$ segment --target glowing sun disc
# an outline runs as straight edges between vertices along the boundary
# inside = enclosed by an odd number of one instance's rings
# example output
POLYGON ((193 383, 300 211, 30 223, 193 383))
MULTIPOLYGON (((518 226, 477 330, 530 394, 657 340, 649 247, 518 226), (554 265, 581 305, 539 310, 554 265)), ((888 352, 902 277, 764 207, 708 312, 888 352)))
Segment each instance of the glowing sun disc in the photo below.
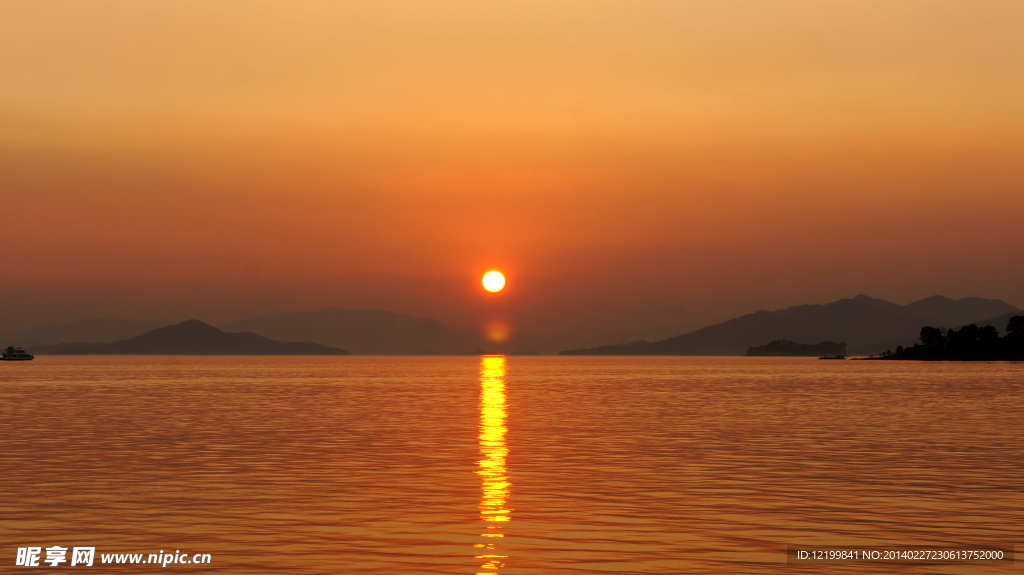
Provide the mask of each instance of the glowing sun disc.
POLYGON ((497 292, 502 290, 505 286, 506 281, 504 275, 497 271, 489 271, 482 277, 482 284, 485 289, 490 292, 497 292))

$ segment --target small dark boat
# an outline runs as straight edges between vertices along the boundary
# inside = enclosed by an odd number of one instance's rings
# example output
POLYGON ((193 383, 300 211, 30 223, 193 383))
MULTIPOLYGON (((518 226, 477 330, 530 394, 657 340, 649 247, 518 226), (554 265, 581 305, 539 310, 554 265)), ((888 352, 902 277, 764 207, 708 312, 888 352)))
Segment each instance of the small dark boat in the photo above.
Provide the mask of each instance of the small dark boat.
POLYGON ((24 351, 21 347, 13 346, 9 346, 2 354, 2 360, 12 361, 29 360, 34 359, 34 356, 24 351))
POLYGON ((824 355, 820 357, 819 358, 819 359, 826 360, 841 360, 846 359, 845 355, 824 355))

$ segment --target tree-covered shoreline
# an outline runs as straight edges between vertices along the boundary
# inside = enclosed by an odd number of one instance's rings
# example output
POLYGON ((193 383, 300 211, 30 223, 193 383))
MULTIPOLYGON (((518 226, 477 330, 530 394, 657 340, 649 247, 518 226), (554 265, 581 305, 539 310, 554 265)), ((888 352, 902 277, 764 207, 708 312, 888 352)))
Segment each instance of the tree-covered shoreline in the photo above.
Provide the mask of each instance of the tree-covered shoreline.
POLYGON ((888 351, 880 356, 868 359, 902 360, 955 361, 1024 361, 1024 316, 1014 316, 1009 320, 1006 331, 1006 336, 1000 337, 996 328, 992 326, 979 327, 974 324, 963 326, 959 330, 949 329, 944 333, 941 329, 928 326, 922 328, 920 334, 921 342, 909 348, 897 347, 895 352, 888 351))

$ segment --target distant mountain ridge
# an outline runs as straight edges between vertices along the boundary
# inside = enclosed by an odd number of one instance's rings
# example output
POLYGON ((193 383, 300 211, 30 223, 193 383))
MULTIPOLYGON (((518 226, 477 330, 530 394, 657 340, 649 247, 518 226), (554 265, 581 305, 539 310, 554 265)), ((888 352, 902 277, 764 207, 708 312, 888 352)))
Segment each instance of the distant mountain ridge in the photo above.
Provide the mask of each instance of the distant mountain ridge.
POLYGON ((227 333, 198 320, 189 320, 184 322, 152 330, 136 337, 111 343, 67 343, 34 347, 32 351, 39 355, 115 354, 178 355, 349 355, 348 351, 307 341, 299 342, 276 341, 251 333, 227 333))
POLYGON ((499 344, 487 341, 477 333, 457 329, 430 318, 416 318, 405 314, 381 310, 349 310, 338 308, 327 308, 321 310, 264 315, 226 324, 220 327, 228 332, 247 331, 275 339, 313 341, 326 345, 342 347, 358 354, 402 355, 407 354, 472 354, 487 350, 491 352, 544 349, 544 341, 527 334, 516 334, 508 341, 499 344))
POLYGON ((251 332, 274 339, 315 341, 321 344, 342 347, 358 354, 415 354, 427 352, 446 354, 468 353, 480 346, 479 338, 474 334, 458 330, 433 319, 421 319, 394 312, 378 310, 348 310, 337 308, 326 308, 321 310, 258 316, 222 325, 222 329, 229 332, 251 332))
MULTIPOLYGON (((948 327, 958 327, 972 323, 988 320, 1004 314, 1012 316, 1021 310, 1003 301, 974 297, 968 297, 957 300, 937 295, 914 302, 903 307, 907 310, 920 316, 929 318, 936 323, 948 327)), ((1001 330, 1006 328, 1006 320, 996 328, 1001 330)))
MULTIPOLYGON (((1010 317, 1020 314, 1017 308, 999 300, 979 298, 952 299, 936 295, 904 306, 863 295, 826 304, 796 306, 771 312, 761 311, 688 333, 654 342, 645 341, 565 351, 569 354, 623 354, 742 355, 749 348, 781 340, 808 343, 831 340, 848 342, 851 355, 875 354, 915 343, 921 326, 954 327, 971 324, 992 325, 1002 331, 1010 317)), ((329 309, 258 316, 222 325, 224 332, 248 332, 278 343, 311 342, 333 350, 341 348, 364 354, 452 354, 505 353, 528 350, 552 353, 552 341, 520 333, 500 345, 490 342, 475 332, 457 329, 430 318, 423 319, 389 311, 329 309)), ((67 324, 0 334, 2 345, 19 345, 41 353, 106 353, 103 346, 112 341, 121 344, 168 322, 99 318, 67 324)))
MULTIPOLYGON (((350 310, 328 308, 320 310, 257 316, 223 325, 223 331, 232 333, 252 332, 270 339, 284 342, 309 341, 329 347, 348 349, 360 354, 453 354, 508 353, 520 351, 538 351, 551 353, 557 350, 550 342, 526 333, 514 333, 509 340, 498 343, 488 341, 479 333, 457 329, 430 318, 415 318, 404 314, 379 310, 350 310)), ((168 326, 171 322, 122 320, 110 318, 98 318, 62 325, 0 333, 0 343, 35 349, 46 349, 48 353, 75 348, 83 353, 93 353, 87 349, 100 349, 102 344, 133 338, 155 328, 168 326)))
POLYGON ((845 341, 854 352, 863 353, 872 346, 889 345, 894 341, 902 341, 901 345, 910 345, 917 339, 920 329, 926 325, 959 326, 1018 311, 1015 307, 1002 301, 980 298, 966 298, 955 300, 941 296, 933 296, 904 306, 858 294, 855 298, 842 299, 828 304, 801 305, 774 311, 760 311, 667 339, 654 342, 640 341, 624 344, 563 351, 564 355, 743 355, 748 348, 760 346, 779 339, 800 342, 845 341))

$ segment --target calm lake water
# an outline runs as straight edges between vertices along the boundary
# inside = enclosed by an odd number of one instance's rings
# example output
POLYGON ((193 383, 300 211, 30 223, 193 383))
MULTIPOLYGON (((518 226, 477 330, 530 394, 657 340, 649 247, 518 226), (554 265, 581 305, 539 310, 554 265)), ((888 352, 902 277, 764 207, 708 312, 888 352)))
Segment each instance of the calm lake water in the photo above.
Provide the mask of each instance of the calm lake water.
POLYGON ((210 565, 167 565, 175 572, 391 574, 748 573, 805 572, 1020 573, 1021 564, 789 566, 786 545, 847 545, 1008 546, 1020 544, 1024 526, 1024 364, 825 361, 804 358, 414 357, 41 357, 37 361, 0 364, 0 572, 24 572, 14 565, 18 546, 96 546, 93 574, 161 571, 160 565, 100 565, 102 553, 210 553, 210 565))

